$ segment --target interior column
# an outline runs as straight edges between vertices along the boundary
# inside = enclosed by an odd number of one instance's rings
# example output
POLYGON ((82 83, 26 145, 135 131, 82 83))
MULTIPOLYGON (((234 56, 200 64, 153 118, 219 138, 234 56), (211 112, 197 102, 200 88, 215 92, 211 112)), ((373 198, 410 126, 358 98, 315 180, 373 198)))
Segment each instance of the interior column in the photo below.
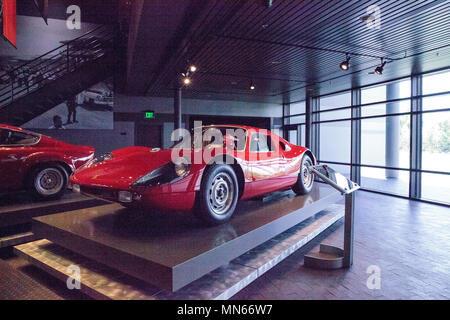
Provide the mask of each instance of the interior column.
MULTIPOLYGON (((387 116, 386 119, 386 132, 385 155, 386 167, 400 167, 399 151, 400 153, 400 118, 397 116, 387 116)), ((386 85, 386 96, 387 100, 400 99, 400 82, 395 82, 386 85)), ((400 112, 400 101, 392 102, 386 104, 386 114, 394 114, 400 112)), ((399 174, 399 170, 390 170, 386 169, 386 178, 398 178, 399 174)))

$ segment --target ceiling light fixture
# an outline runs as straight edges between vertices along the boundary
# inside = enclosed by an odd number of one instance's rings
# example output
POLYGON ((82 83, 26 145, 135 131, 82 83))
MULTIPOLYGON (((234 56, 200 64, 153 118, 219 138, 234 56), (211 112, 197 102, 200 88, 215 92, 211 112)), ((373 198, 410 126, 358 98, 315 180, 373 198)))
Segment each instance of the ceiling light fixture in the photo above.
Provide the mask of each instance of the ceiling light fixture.
POLYGON ((346 56, 346 60, 340 64, 340 68, 345 71, 349 70, 350 64, 349 65, 351 57, 347 54, 346 56))
POLYGON ((256 87, 255 86, 253 82, 253 80, 250 85, 250 90, 255 90, 256 87))
POLYGON ((387 62, 382 58, 381 59, 381 65, 376 67, 375 71, 374 72, 379 75, 382 75, 384 70, 384 68, 387 62))
POLYGON ((191 73, 195 73, 197 71, 197 67, 195 65, 191 65, 189 68, 189 70, 191 73))
POLYGON ((183 78, 183 83, 185 86, 189 86, 191 84, 191 80, 190 77, 186 76, 183 78))

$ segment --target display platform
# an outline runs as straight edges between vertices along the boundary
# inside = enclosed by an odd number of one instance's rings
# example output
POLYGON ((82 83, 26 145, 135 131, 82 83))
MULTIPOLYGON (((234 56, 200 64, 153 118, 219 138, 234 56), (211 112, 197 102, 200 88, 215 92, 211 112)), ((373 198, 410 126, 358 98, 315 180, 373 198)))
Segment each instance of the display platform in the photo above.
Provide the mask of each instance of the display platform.
POLYGON ((292 193, 284 193, 277 198, 267 201, 241 201, 234 217, 228 224, 215 227, 206 227, 189 214, 181 214, 154 212, 141 212, 123 208, 119 205, 113 204, 36 218, 33 221, 33 232, 40 238, 46 239, 65 248, 161 288, 172 291, 177 290, 218 268, 321 211, 340 200, 342 196, 330 187, 323 185, 316 185, 312 192, 305 196, 296 196, 292 193))
POLYGON ((344 214, 343 204, 335 204, 299 224, 240 256, 226 265, 211 272, 174 293, 155 287, 135 278, 66 249, 47 240, 40 240, 15 247, 15 252, 20 256, 26 259, 33 265, 43 270, 61 281, 66 282, 68 278, 73 276, 71 266, 78 266, 80 270, 81 291, 94 299, 129 300, 166 300, 170 299, 183 300, 227 300, 289 256, 303 247, 330 227, 341 220, 344 214))
POLYGON ((93 199, 70 192, 67 192, 61 199, 52 201, 44 201, 36 202, 28 195, 24 193, 14 194, 8 196, 4 195, 0 197, 0 248, 5 248, 32 241, 36 238, 31 231, 31 221, 33 217, 86 208, 108 203, 97 199, 93 199))
POLYGON ((34 201, 29 195, 22 193, 0 196, 0 228, 29 223, 31 223, 32 218, 44 215, 48 215, 65 211, 69 211, 77 209, 81 209, 101 205, 107 203, 104 201, 90 198, 68 191, 61 199, 48 201, 34 201))

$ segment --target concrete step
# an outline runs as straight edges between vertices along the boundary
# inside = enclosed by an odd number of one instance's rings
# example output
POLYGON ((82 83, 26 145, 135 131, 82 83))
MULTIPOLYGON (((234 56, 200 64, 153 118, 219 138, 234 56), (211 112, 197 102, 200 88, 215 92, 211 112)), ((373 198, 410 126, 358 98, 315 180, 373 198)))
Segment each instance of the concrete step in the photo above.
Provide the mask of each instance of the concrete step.
POLYGON ((31 232, 23 232, 25 233, 20 233, 18 234, 5 236, 0 238, 0 248, 3 248, 10 247, 26 243, 31 242, 35 240, 35 235, 31 232))

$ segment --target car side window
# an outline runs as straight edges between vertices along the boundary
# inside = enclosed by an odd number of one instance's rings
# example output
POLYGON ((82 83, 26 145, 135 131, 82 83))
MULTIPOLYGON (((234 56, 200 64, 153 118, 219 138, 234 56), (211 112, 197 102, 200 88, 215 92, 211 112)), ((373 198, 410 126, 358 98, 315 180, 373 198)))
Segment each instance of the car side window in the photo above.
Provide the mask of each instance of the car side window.
POLYGON ((9 138, 11 134, 11 131, 9 130, 4 129, 0 129, 0 145, 8 145, 9 138))
POLYGON ((39 141, 39 137, 34 135, 23 132, 19 132, 11 130, 3 129, 1 129, 0 134, 0 145, 17 146, 32 145, 38 142, 39 141))
POLYGON ((263 134, 259 133, 253 133, 251 138, 250 145, 250 152, 269 152, 274 151, 274 148, 271 137, 268 135, 263 134))
POLYGON ((284 142, 280 141, 280 146, 282 150, 286 151, 290 151, 292 149, 288 146, 290 145, 285 144, 284 142))

